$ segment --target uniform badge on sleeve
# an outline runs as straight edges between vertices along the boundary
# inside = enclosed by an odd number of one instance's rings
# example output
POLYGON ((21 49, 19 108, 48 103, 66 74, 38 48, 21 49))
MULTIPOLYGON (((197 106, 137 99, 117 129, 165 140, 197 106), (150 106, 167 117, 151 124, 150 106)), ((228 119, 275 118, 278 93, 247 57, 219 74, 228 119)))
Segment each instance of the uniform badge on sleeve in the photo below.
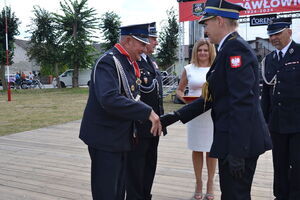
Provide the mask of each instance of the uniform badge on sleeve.
POLYGON ((241 67, 242 63, 242 59, 241 56, 231 56, 230 59, 230 64, 231 68, 237 68, 241 67))

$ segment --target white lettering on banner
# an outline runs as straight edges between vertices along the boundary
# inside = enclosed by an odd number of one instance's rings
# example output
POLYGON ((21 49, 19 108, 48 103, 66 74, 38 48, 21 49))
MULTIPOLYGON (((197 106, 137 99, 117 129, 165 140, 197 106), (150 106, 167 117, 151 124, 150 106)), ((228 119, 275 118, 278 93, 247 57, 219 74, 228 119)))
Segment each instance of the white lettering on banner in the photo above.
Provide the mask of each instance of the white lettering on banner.
POLYGON ((273 8, 284 7, 295 6, 300 5, 300 0, 255 0, 251 1, 247 1, 242 3, 236 3, 247 9, 245 12, 246 13, 253 13, 255 12, 250 10, 258 10, 261 12, 269 12, 273 11, 273 8))
POLYGON ((256 2, 252 2, 252 5, 253 9, 257 9, 262 8, 262 5, 263 1, 254 1, 256 2))
POLYGON ((280 3, 280 1, 278 0, 272 0, 271 3, 271 7, 279 7, 280 3))
POLYGON ((264 4, 264 8, 270 8, 269 2, 266 0, 265 0, 263 6, 264 4))
POLYGON ((277 16, 275 15, 262 15, 260 16, 256 16, 258 17, 252 16, 250 18, 250 26, 255 26, 266 25, 268 24, 270 20, 274 19, 277 16))
POLYGON ((293 0, 282 0, 281 3, 282 1, 282 6, 291 6, 291 1, 293 0))
POLYGON ((249 2, 246 2, 244 6, 243 7, 248 10, 252 9, 249 2))

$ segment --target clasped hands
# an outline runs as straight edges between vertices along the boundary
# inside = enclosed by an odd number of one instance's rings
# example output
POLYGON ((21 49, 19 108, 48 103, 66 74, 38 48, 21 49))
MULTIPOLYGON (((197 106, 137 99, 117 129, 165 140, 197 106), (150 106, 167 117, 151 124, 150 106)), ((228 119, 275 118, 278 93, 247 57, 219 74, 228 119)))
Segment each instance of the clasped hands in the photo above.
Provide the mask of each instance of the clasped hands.
POLYGON ((164 128, 178 121, 180 116, 178 112, 175 111, 173 112, 162 115, 159 117, 152 109, 150 116, 149 115, 149 119, 152 123, 152 126, 150 132, 155 136, 160 136, 162 131, 163 126, 164 128))

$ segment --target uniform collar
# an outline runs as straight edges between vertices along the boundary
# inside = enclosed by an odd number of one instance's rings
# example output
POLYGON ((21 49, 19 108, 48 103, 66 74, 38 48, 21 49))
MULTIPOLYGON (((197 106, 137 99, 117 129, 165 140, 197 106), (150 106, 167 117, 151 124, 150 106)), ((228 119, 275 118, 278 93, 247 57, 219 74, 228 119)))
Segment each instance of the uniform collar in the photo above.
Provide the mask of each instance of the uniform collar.
POLYGON ((283 58, 284 57, 292 42, 292 40, 287 44, 289 45, 287 45, 281 50, 276 49, 277 56, 278 54, 279 56, 279 51, 283 52, 282 53, 283 58))
POLYGON ((228 36, 234 32, 235 31, 231 32, 224 36, 222 40, 220 41, 217 51, 219 52, 224 42, 228 36))
POLYGON ((142 55, 141 53, 141 57, 147 62, 147 56, 144 52, 142 55))

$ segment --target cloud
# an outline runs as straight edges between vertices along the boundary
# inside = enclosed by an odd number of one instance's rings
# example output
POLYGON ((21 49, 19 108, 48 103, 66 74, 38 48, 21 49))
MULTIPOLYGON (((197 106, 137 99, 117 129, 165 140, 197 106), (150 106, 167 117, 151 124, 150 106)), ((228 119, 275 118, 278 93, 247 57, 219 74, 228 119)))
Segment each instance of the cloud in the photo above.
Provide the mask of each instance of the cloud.
MULTIPOLYGON (((122 25, 136 24, 141 23, 146 23, 156 21, 158 26, 158 31, 160 31, 160 24, 162 24, 162 21, 167 19, 166 11, 172 7, 178 10, 178 4, 176 0, 88 0, 88 7, 92 7, 96 9, 99 18, 103 14, 108 11, 113 11, 121 17, 122 25)), ((21 24, 20 25, 19 30, 21 34, 18 38, 24 38, 29 35, 24 32, 29 29, 28 26, 31 22, 33 15, 32 11, 35 4, 51 12, 60 12, 60 6, 59 4, 60 0, 6 0, 7 5, 11 6, 12 10, 20 20, 21 24)), ((256 28, 250 28, 248 25, 247 27, 241 23, 239 31, 242 36, 246 39, 251 40, 256 38, 254 37, 261 37, 266 38, 267 36, 265 32, 266 27, 256 28)), ((292 28, 295 30, 299 30, 299 19, 294 19, 292 28)), ((300 34, 295 34, 296 32, 294 30, 293 39, 300 43, 300 34)), ((0 7, 3 8, 4 6, 4 1, 0 1, 0 7)), ((188 28, 184 31, 188 34, 188 28)), ((186 40, 188 37, 186 35, 186 40)))

